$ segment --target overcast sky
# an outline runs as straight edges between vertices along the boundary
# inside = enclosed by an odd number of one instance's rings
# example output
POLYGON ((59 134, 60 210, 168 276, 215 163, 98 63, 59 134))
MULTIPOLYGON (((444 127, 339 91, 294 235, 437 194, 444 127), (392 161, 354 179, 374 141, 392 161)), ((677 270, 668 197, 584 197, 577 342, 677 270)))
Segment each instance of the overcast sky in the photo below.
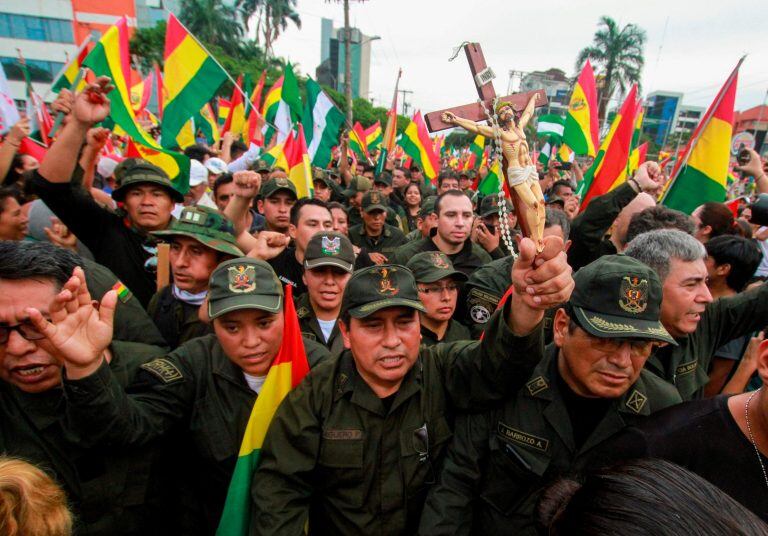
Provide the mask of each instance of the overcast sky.
MULTIPOLYGON (((655 90, 683 91, 685 104, 707 107, 741 55, 748 54, 740 73, 736 108, 742 109, 761 104, 768 88, 768 3, 764 0, 744 0, 740 2, 702 2, 691 0, 617 2, 609 0, 528 2, 504 0, 370 0, 351 3, 351 24, 368 36, 377 35, 382 38, 372 43, 370 89, 376 105, 389 106, 398 68, 404 69, 400 88, 414 91, 407 99, 424 112, 475 101, 477 97, 464 53, 452 62, 447 62, 453 48, 465 40, 481 42, 488 65, 496 72, 495 88, 500 95, 507 90, 510 69, 526 71, 560 68, 572 77, 577 51, 591 43, 600 16, 607 15, 624 24, 635 23, 646 31, 645 60, 642 81, 644 95, 655 90)), ((313 76, 320 59, 320 29, 322 17, 332 18, 337 26, 343 26, 343 4, 322 0, 297 0, 303 28, 299 31, 292 25, 277 41, 274 52, 298 64, 300 72, 313 76)))

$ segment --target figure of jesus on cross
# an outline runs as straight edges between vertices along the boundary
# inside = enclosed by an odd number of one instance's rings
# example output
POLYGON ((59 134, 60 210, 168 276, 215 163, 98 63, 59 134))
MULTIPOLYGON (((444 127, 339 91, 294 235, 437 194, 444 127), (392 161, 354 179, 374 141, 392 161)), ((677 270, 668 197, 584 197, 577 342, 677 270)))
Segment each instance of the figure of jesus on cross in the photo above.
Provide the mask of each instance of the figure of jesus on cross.
POLYGON ((532 160, 524 129, 532 117, 536 106, 543 105, 546 98, 541 91, 534 91, 527 94, 513 95, 497 99, 488 72, 480 46, 476 43, 469 43, 465 48, 481 102, 475 106, 467 105, 456 108, 430 113, 425 118, 431 131, 458 126, 470 132, 500 141, 503 158, 503 174, 507 180, 520 223, 525 235, 533 239, 539 252, 543 250, 543 234, 545 222, 545 204, 543 194, 539 184, 536 167, 532 160), (497 118, 497 125, 489 126, 475 121, 491 119, 483 116, 486 102, 493 107, 493 112, 497 118), (520 111, 514 107, 522 98, 528 98, 525 107, 520 111), (468 114, 470 118, 458 116, 468 114))

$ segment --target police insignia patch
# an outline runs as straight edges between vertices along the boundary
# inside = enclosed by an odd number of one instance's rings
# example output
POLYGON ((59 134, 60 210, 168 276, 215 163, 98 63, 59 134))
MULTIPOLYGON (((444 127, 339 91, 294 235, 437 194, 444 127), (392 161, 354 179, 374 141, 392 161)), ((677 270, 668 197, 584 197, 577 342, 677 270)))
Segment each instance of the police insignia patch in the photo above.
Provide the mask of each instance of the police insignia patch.
POLYGON ((527 383, 526 386, 532 396, 544 390, 548 389, 549 385, 545 378, 540 375, 527 383))
POLYGON ((630 313, 637 314, 642 313, 647 308, 648 292, 648 281, 635 276, 624 276, 621 283, 620 291, 619 304, 622 309, 630 313))
POLYGON ((181 372, 173 363, 165 359, 159 358, 143 364, 139 367, 150 373, 166 384, 183 379, 183 376, 181 372))
POLYGON ((255 278, 255 269, 253 266, 237 265, 228 268, 229 284, 228 286, 230 291, 237 293, 245 293, 253 291, 256 287, 255 278))
POLYGON ((339 253, 341 244, 340 237, 335 237, 331 239, 326 236, 322 236, 321 245, 322 252, 326 255, 336 255, 339 253))
POLYGON ((381 268, 379 272, 381 278, 379 284, 379 293, 385 295, 394 296, 399 293, 399 289, 396 285, 390 278, 390 269, 386 268, 381 268))
POLYGON ((647 401, 647 397, 638 391, 634 390, 626 402, 626 406, 634 412, 639 414, 647 401))
POLYGON ((379 193, 374 191, 375 192, 371 192, 370 197, 370 203, 373 204, 378 204, 381 202, 381 198, 379 193))

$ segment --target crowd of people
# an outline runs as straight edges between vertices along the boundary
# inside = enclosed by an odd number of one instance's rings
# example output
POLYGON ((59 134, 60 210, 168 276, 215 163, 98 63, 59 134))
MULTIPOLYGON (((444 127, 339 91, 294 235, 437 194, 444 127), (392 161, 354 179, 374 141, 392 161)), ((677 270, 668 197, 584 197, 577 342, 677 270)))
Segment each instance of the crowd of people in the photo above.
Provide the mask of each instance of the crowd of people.
MULTIPOLYGON (((514 203, 497 194, 480 196, 473 186, 487 171, 442 169, 433 184, 418 168, 388 159, 382 172, 340 156, 326 169, 313 168, 313 196, 300 198, 285 169, 269 166, 228 135, 219 146, 191 145, 189 191, 181 194, 163 170, 142 159, 98 157, 111 132, 97 125, 109 114, 108 81, 101 79, 76 96, 63 89, 53 108, 66 116, 43 161, 15 152, 30 128, 25 118, 9 130, 0 148, 0 430, 0 533, 13 535, 120 534, 215 534, 252 408, 284 340, 286 299, 293 299, 310 373, 284 400, 271 421, 252 480, 248 515, 251 534, 768 534, 768 395, 760 388, 768 376, 768 285, 768 198, 744 199, 735 214, 725 203, 709 202, 687 215, 656 204, 667 174, 656 162, 644 162, 627 181, 581 208, 576 189, 588 162, 575 162, 570 173, 553 164, 538 174, 546 202, 543 252, 518 230, 514 203), (168 243, 169 284, 159 283, 158 247, 168 243), (515 242, 502 240, 503 226, 510 229, 515 242)), ((752 150, 741 177, 768 194, 768 176, 760 156, 752 150)))

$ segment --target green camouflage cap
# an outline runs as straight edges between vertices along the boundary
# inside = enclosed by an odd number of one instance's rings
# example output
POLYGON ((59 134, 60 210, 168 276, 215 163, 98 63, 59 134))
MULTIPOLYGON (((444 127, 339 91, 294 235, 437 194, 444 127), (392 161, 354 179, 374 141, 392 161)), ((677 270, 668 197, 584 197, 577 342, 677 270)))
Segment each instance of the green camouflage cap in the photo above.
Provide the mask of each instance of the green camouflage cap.
POLYGON ((341 315, 348 313, 355 318, 363 318, 385 308, 401 306, 412 308, 425 313, 425 309, 419 299, 415 280, 411 271, 400 265, 386 264, 355 271, 345 287, 341 308, 341 315))
POLYGON ((349 187, 343 193, 348 197, 352 197, 358 192, 365 192, 369 191, 373 187, 369 179, 363 176, 354 176, 350 182, 349 187))
POLYGON ((293 194, 294 198, 298 198, 296 188, 292 181, 286 178, 275 178, 267 180, 262 185, 259 192, 262 198, 265 199, 270 197, 279 191, 287 191, 293 194))
POLYGON ((142 159, 138 158, 126 158, 116 166, 113 172, 117 186, 121 185, 124 178, 127 172, 133 167, 140 163, 145 163, 146 161, 142 159))
POLYGON ((417 282, 422 283, 432 283, 447 277, 450 277, 456 280, 465 281, 468 279, 466 275, 459 271, 455 270, 450 260, 444 253, 437 251, 419 252, 408 260, 406 267, 411 270, 417 282))
POLYGON ((333 231, 325 231, 315 234, 309 241, 305 251, 304 262, 305 269, 311 269, 323 266, 335 266, 352 274, 354 267, 355 257, 353 245, 346 235, 333 231))
POLYGON ((392 186, 393 182, 392 176, 388 171, 383 171, 379 176, 374 179, 374 184, 378 183, 387 185, 388 186, 392 186))
POLYGON ((136 159, 132 163, 124 168, 124 172, 121 170, 120 186, 113 191, 111 195, 114 200, 120 202, 124 201, 126 193, 131 187, 143 184, 155 184, 164 188, 175 202, 182 203, 184 200, 183 194, 175 189, 172 183, 165 172, 160 168, 144 160, 136 159))
POLYGON ((228 312, 245 309, 257 309, 272 313, 277 313, 282 309, 283 301, 283 288, 274 271, 269 264, 264 261, 248 257, 240 257, 223 262, 215 269, 210 278, 208 297, 208 314, 210 318, 214 319, 228 312))
POLYGON ((161 237, 184 236, 192 238, 206 246, 219 252, 239 258, 245 254, 237 247, 232 223, 224 216, 214 209, 202 206, 190 206, 184 207, 178 219, 174 221, 169 228, 165 230, 151 232, 156 236, 161 237))
POLYGON ((362 199, 361 208, 366 214, 376 210, 386 211, 389 204, 388 197, 378 191, 372 190, 365 193, 362 199))
POLYGON ((427 196, 422 202, 419 212, 419 217, 424 218, 429 215, 435 213, 435 205, 437 196, 427 196))
POLYGON ((645 264, 633 258, 623 255, 610 255, 602 257, 579 270, 574 277, 575 286, 568 304, 578 325, 593 336, 601 338, 633 338, 657 340, 677 344, 660 322, 660 313, 662 297, 662 285, 655 271, 645 264))
MULTIPOLYGON (((480 217, 487 217, 499 213, 499 194, 491 194, 483 198, 480 204, 480 208, 479 213, 480 217)), ((514 213, 514 208, 511 202, 505 198, 505 201, 508 213, 514 213)))

